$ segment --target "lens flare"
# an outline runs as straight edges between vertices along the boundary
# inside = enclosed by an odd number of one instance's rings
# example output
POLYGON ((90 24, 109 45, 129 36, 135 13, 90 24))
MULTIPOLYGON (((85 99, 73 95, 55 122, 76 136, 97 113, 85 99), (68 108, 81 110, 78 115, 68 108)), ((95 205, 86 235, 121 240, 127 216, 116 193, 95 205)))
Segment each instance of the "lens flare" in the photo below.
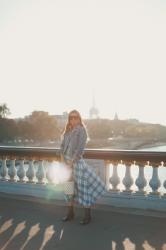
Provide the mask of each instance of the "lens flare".
POLYGON ((52 183, 59 184, 65 182, 70 178, 72 170, 65 164, 60 162, 52 162, 50 166, 49 167, 47 174, 52 183))

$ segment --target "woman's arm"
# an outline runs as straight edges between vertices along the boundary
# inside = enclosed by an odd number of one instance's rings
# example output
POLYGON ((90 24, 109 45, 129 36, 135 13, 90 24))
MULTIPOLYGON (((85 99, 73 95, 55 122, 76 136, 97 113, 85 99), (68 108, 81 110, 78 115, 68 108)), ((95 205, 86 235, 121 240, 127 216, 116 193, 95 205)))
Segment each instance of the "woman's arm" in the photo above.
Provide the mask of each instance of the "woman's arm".
POLYGON ((60 157, 61 161, 64 161, 63 153, 64 145, 64 135, 60 146, 60 157))
POLYGON ((80 156, 82 156, 86 143, 87 139, 87 135, 86 131, 84 127, 79 127, 78 131, 74 134, 75 138, 73 140, 73 145, 74 143, 73 147, 72 162, 74 162, 78 159, 79 159, 80 156))

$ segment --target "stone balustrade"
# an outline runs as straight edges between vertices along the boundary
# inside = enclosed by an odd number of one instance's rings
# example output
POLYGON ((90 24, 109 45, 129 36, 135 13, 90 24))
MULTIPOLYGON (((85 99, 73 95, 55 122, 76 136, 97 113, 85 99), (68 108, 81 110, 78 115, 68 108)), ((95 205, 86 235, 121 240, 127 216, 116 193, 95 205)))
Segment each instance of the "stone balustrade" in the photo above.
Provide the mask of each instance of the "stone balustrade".
MULTIPOLYGON (((98 204, 108 206, 128 207, 146 209, 150 209, 162 211, 166 211, 166 167, 165 169, 166 156, 166 152, 152 152, 123 150, 111 150, 85 149, 84 158, 92 168, 93 166, 92 159, 99 163, 98 168, 94 168, 105 182, 108 191, 103 197, 99 199, 98 204)), ((48 199, 63 200, 63 184, 56 181, 57 172, 51 170, 56 169, 60 160, 60 154, 59 149, 44 148, 8 147, 0 147, 0 157, 1 161, 0 174, 0 192, 29 196, 43 197, 48 199)))

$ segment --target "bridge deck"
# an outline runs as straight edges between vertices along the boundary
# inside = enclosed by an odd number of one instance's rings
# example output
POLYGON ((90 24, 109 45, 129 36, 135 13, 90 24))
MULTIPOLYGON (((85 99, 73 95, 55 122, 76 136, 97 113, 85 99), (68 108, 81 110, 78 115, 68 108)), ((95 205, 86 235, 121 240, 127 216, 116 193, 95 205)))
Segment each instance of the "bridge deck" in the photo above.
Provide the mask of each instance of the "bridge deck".
POLYGON ((83 212, 81 208, 76 208, 76 216, 74 221, 70 222, 62 222, 61 219, 65 213, 65 207, 51 204, 43 204, 35 202, 12 199, 1 197, 0 200, 0 250, 7 250, 67 250, 119 250, 123 249, 132 250, 132 249, 139 250, 147 249, 166 250, 166 218, 156 218, 149 216, 125 214, 121 213, 93 209, 92 214, 93 218, 91 224, 84 226, 80 225, 79 222, 83 212))

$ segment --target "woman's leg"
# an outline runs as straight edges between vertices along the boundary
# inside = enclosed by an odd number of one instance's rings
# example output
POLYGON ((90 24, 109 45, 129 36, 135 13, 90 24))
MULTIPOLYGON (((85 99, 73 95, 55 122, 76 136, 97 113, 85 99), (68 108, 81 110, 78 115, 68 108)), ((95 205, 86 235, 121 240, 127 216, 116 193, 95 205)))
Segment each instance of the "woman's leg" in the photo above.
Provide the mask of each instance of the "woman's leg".
POLYGON ((69 221, 74 219, 74 192, 75 191, 70 189, 74 189, 73 188, 73 181, 74 183, 73 174, 73 169, 70 177, 69 182, 71 184, 70 182, 72 182, 72 187, 70 184, 67 189, 69 189, 68 191, 70 191, 69 193, 71 194, 65 194, 65 198, 67 202, 67 206, 68 210, 67 211, 67 215, 61 219, 64 221, 69 221), (73 191, 72 193, 71 191, 72 191, 73 191))
POLYGON ((89 224, 91 220, 91 206, 84 206, 84 217, 83 218, 80 222, 80 224, 85 225, 85 224, 89 224))
POLYGON ((67 212, 66 216, 62 218, 62 221, 69 221, 74 219, 74 204, 73 197, 70 197, 70 199, 67 204, 67 212))

